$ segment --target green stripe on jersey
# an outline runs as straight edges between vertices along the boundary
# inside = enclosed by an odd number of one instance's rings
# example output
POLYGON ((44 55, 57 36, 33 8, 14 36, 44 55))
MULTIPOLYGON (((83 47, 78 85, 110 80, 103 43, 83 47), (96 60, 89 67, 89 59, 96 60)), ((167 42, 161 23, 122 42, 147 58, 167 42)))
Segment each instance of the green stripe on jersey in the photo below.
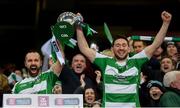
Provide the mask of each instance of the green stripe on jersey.
MULTIPOLYGON (((96 53, 96 57, 94 61, 94 65, 95 64, 100 68, 102 72, 105 90, 103 92, 103 106, 108 100, 108 105, 116 105, 124 105, 124 101, 125 103, 129 103, 130 101, 130 104, 125 104, 128 105, 132 105, 134 100, 134 103, 136 103, 136 106, 139 106, 138 88, 140 80, 140 73, 141 67, 148 59, 144 51, 141 52, 127 59, 127 60, 124 64, 120 64, 115 60, 117 59, 109 57, 99 54, 100 53, 96 53), (117 102, 114 104, 110 102, 112 102, 117 102), (123 103, 122 104, 121 103, 122 101, 123 103)), ((122 106, 116 106, 119 107, 124 107, 122 106)), ((129 106, 124 106, 127 107, 129 106)))
POLYGON ((43 72, 40 74, 35 78, 30 78, 32 77, 26 78, 20 82, 17 83, 14 87, 12 91, 14 92, 12 93, 19 94, 51 94, 52 92, 53 86, 54 88, 55 83, 58 79, 58 78, 52 71, 48 70, 49 71, 43 72))
POLYGON ((106 102, 135 102, 134 94, 113 94, 107 93, 106 96, 106 102), (121 101, 118 100, 119 98, 120 100, 121 101))

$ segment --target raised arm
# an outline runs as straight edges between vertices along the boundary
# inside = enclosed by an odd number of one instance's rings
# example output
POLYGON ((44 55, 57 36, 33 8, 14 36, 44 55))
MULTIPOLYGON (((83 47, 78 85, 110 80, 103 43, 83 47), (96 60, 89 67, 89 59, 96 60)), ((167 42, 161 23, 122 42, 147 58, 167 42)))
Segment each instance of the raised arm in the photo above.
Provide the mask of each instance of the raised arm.
POLYGON ((145 52, 148 57, 152 57, 152 56, 154 52, 163 42, 167 32, 169 25, 171 21, 172 15, 169 13, 165 11, 164 10, 161 14, 161 17, 163 21, 162 25, 153 42, 153 43, 145 48, 145 52))
POLYGON ((78 45, 81 52, 92 62, 94 61, 96 52, 92 49, 90 48, 89 47, 89 46, 85 38, 81 27, 77 27, 76 29, 77 37, 78 45))

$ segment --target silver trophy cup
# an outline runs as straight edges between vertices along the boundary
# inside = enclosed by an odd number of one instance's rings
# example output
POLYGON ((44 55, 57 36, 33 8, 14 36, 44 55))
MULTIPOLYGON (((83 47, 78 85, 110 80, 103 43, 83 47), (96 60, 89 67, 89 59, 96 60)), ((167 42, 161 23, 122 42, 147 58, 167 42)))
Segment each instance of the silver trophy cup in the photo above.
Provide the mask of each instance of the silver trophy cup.
MULTIPOLYGON (((58 22, 64 21, 70 23, 72 25, 76 24, 77 25, 83 27, 87 26, 86 25, 83 21, 83 17, 79 14, 75 14, 71 12, 63 12, 62 15, 61 13, 57 19, 57 23, 58 22)), ((94 33, 98 33, 96 31, 91 28, 89 29, 93 32, 92 33, 96 34, 94 33)))

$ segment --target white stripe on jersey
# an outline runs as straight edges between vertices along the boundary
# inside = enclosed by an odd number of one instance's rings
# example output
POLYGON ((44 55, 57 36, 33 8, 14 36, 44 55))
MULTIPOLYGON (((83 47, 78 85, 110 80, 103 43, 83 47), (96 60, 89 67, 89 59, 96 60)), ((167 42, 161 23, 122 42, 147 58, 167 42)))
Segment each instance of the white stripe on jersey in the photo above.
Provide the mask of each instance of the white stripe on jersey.
POLYGON ((126 93, 124 94, 129 93, 136 93, 136 90, 137 84, 124 85, 116 84, 105 84, 105 93, 126 93))
POLYGON ((117 102, 105 102, 105 104, 106 108, 136 108, 136 105, 134 101, 134 103, 132 102, 133 103, 128 102, 130 103, 125 102, 127 103, 117 102))
POLYGON ((45 80, 40 83, 33 86, 33 88, 31 88, 25 89, 19 92, 21 94, 30 94, 28 93, 34 94, 38 92, 46 89, 47 85, 47 81, 45 80))
POLYGON ((123 76, 134 76, 138 75, 138 69, 135 67, 133 67, 127 70, 122 73, 120 73, 119 74, 118 69, 115 68, 108 65, 107 66, 105 72, 106 75, 118 75, 116 74, 123 76))

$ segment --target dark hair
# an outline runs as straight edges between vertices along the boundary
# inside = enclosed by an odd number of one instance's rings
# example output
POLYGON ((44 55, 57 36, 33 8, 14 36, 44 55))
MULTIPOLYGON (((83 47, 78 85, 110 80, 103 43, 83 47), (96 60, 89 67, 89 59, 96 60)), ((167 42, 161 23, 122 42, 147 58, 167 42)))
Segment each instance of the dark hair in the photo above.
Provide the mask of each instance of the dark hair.
POLYGON ((157 87, 163 92, 165 92, 165 89, 163 85, 160 81, 154 80, 150 80, 147 85, 146 88, 147 86, 148 91, 149 91, 151 87, 157 87))
POLYGON ((142 42, 144 46, 147 46, 146 42, 142 40, 134 40, 132 44, 132 45, 134 49, 134 43, 137 42, 142 42))
MULTIPOLYGON (((94 91, 95 97, 95 102, 98 98, 97 89, 94 87, 88 86, 86 85, 84 89, 84 94, 83 92, 84 95, 83 96, 85 97, 85 91, 88 89, 92 89, 94 91)), ((85 100, 84 99, 84 101, 85 101, 85 100)))
POLYGON ((173 66, 176 66, 176 61, 171 58, 170 56, 166 55, 162 57, 160 61, 160 63, 161 63, 163 59, 168 58, 172 61, 173 66))
POLYGON ((127 41, 128 46, 129 46, 129 42, 126 36, 122 35, 116 35, 114 39, 113 38, 112 46, 114 46, 115 41, 119 39, 125 39, 123 40, 127 41))
POLYGON ((73 60, 75 56, 80 55, 84 57, 85 59, 86 65, 88 60, 87 57, 85 55, 80 52, 77 52, 79 53, 75 53, 72 57, 71 55, 69 63, 71 65, 73 60))
POLYGON ((43 56, 41 52, 35 49, 31 49, 27 51, 25 55, 25 60, 28 53, 38 53, 40 56, 41 61, 43 61, 43 56))

